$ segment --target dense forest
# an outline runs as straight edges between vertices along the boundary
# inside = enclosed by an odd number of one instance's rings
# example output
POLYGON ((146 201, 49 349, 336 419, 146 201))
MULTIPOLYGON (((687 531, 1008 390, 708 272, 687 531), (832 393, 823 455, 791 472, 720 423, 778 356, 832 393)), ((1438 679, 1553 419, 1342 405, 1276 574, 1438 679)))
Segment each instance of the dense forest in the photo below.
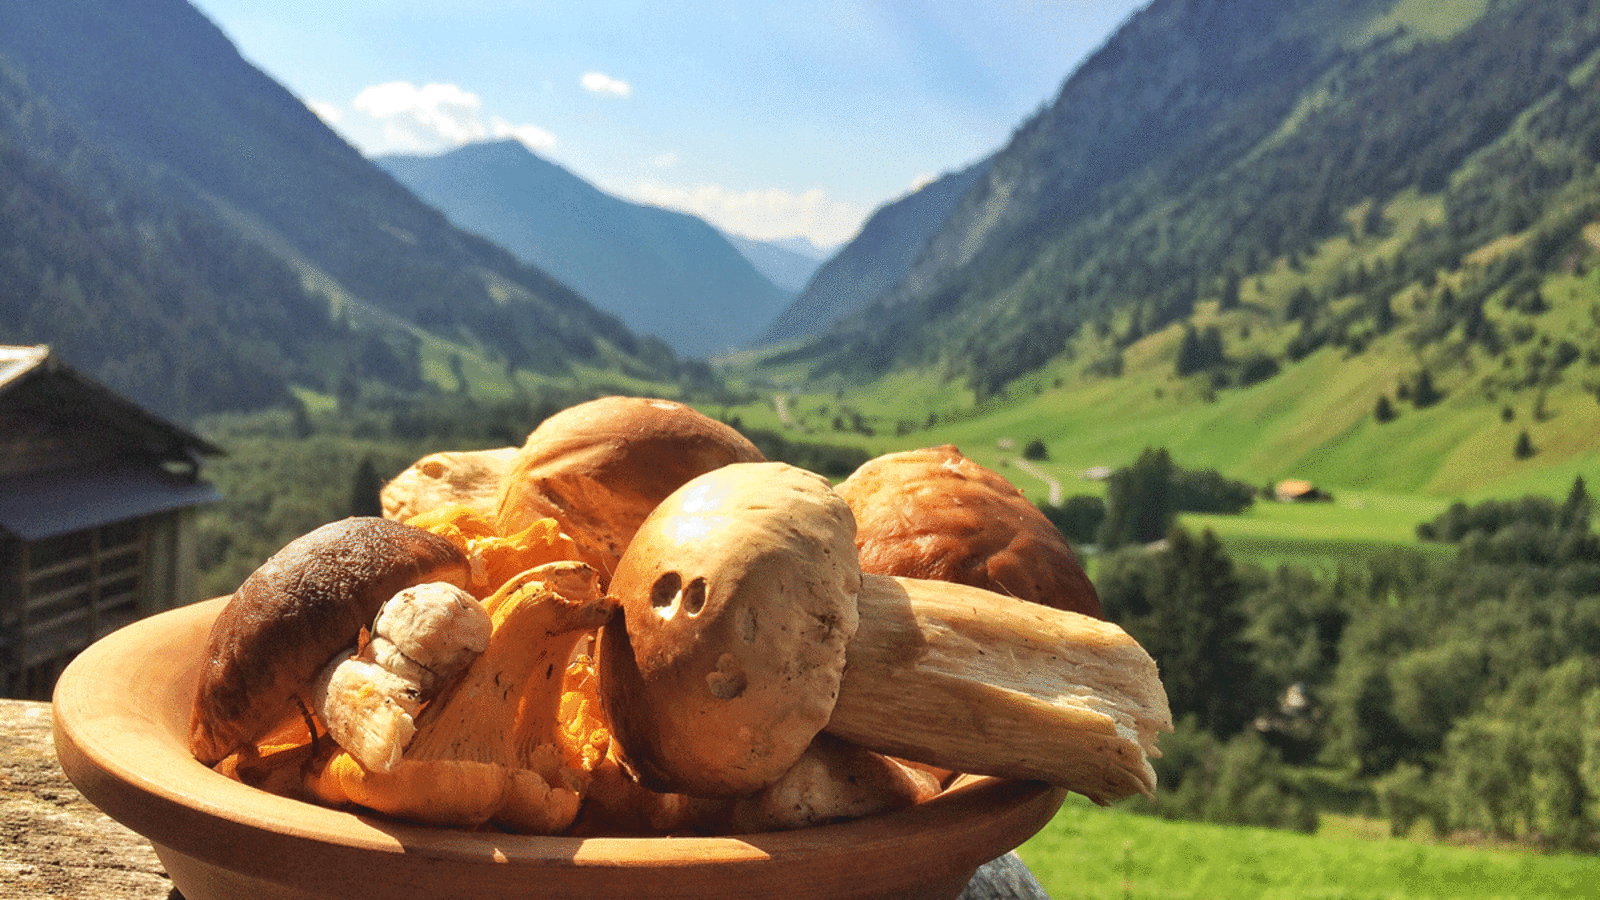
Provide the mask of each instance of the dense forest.
POLYGON ((255 409, 287 401, 288 385, 324 359, 339 337, 325 301, 306 295, 295 272, 260 248, 230 235, 187 191, 154 173, 142 184, 103 151, 98 150, 25 89, 25 81, 0 58, 0 286, 0 339, 18 343, 47 342, 84 371, 169 414, 188 415, 221 409, 255 409), (51 146, 57 163, 43 164, 18 141, 25 136, 29 143, 51 146), (175 338, 193 352, 169 354, 164 349, 175 338), (189 204, 157 201, 161 197, 189 197, 189 204))
MULTIPOLYGON (((1423 822, 1436 836, 1475 835, 1568 850, 1600 850, 1600 536, 1593 531, 1594 500, 1580 477, 1563 501, 1532 497, 1456 504, 1435 519, 1417 524, 1419 538, 1453 546, 1449 555, 1397 551, 1322 574, 1284 565, 1272 570, 1235 562, 1213 534, 1171 527, 1158 545, 1132 544, 1100 560, 1096 583, 1109 618, 1126 627, 1159 662, 1179 731, 1162 740, 1161 793, 1142 808, 1169 817, 1314 830, 1322 811, 1380 816, 1398 836, 1423 822)), ((1186 477, 1161 451, 1151 451, 1119 474, 1137 488, 1114 494, 1108 517, 1172 521, 1172 488, 1186 477), (1141 511, 1155 497, 1158 509, 1141 511)))

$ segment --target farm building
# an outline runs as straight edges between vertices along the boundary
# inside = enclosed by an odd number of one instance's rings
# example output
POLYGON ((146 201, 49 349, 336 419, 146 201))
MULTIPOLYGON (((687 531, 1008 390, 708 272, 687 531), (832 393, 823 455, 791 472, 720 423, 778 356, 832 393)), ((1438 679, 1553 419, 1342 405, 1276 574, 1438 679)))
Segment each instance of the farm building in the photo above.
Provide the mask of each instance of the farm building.
POLYGON ((1276 501, 1285 503, 1330 501, 1332 497, 1326 492, 1309 481, 1294 479, 1279 481, 1274 490, 1276 501))
POLYGON ((219 448, 149 412, 66 366, 45 347, 0 346, 0 696, 46 699, 62 667, 93 640, 140 617, 195 600, 193 518, 198 507, 219 499, 214 488, 200 479, 200 457, 220 453, 219 448))

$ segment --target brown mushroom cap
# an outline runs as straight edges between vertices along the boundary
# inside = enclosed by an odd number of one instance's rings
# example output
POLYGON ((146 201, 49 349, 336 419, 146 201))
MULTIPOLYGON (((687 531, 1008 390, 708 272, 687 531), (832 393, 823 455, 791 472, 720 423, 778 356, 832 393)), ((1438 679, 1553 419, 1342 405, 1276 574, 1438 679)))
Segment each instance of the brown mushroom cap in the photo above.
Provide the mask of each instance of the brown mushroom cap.
POLYGON ((821 476, 776 462, 732 464, 695 478, 663 501, 641 526, 621 560, 609 590, 623 610, 603 631, 598 654, 601 693, 623 763, 641 783, 654 790, 710 797, 747 795, 774 781, 791 767, 828 721, 837 697, 847 646, 858 625, 855 600, 860 584, 851 511, 821 476))
POLYGON ((377 517, 353 517, 323 526, 287 544, 244 581, 217 618, 211 630, 191 720, 190 749, 197 759, 211 766, 272 727, 292 711, 294 701, 334 654, 355 643, 363 626, 370 625, 383 603, 403 588, 435 580, 465 587, 469 573, 468 560, 454 544, 429 532, 377 517))
POLYGON ((955 446, 945 446, 888 454, 867 462, 836 488, 848 503, 857 520, 857 542, 863 572, 966 584, 1060 609, 1104 618, 1097 593, 1060 531, 1021 492, 1000 475, 963 456, 955 446))
POLYGON ((662 499, 693 477, 730 463, 763 461, 762 453, 738 431, 681 403, 666 400, 615 396, 579 404, 549 417, 531 433, 504 476, 498 506, 498 528, 502 534, 514 534, 540 518, 555 518, 578 545, 583 559, 608 578, 640 523, 662 499))

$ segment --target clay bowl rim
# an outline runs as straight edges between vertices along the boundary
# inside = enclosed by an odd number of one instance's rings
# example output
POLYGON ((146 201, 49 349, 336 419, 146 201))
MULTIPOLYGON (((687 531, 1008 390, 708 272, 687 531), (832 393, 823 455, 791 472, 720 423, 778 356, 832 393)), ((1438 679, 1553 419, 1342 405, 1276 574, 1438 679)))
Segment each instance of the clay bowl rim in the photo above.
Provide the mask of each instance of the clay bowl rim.
POLYGON ((745 867, 799 860, 885 865, 936 833, 946 863, 969 872, 1020 844, 1051 819, 1067 792, 1042 783, 968 776, 937 797, 908 809, 850 822, 789 831, 725 837, 546 837, 444 829, 323 807, 265 792, 218 774, 194 760, 186 749, 188 714, 208 627, 229 598, 221 597, 156 614, 109 634, 79 654, 58 679, 53 705, 56 752, 66 774, 88 800, 153 843, 228 870, 266 879, 282 879, 285 860, 296 860, 302 870, 364 854, 383 854, 393 864, 374 867, 373 878, 403 880, 408 867, 455 863, 479 874, 526 870, 556 874, 595 869, 745 867))

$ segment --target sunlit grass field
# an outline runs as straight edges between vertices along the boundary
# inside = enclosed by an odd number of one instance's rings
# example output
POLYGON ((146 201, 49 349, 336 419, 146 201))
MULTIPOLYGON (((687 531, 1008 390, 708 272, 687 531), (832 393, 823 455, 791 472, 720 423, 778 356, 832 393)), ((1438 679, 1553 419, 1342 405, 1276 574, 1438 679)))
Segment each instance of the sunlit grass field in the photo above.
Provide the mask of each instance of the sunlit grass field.
POLYGON ((1375 555, 1399 549, 1416 550, 1444 555, 1453 551, 1445 545, 1421 543, 1416 536, 1416 526, 1439 515, 1449 504, 1442 500, 1420 496, 1356 492, 1335 494, 1330 501, 1307 503, 1258 502, 1240 515, 1185 514, 1179 519, 1183 526, 1197 532, 1208 529, 1215 533, 1232 556, 1270 568, 1285 564, 1330 573, 1342 564, 1353 564, 1375 555))
POLYGON ((1264 829, 1166 821, 1112 809, 1101 809, 1073 796, 1048 826, 1017 850, 1053 900, 1134 900, 1138 898, 1242 900, 1303 900, 1310 897, 1349 900, 1526 900, 1600 897, 1600 859, 1570 854, 1542 854, 1528 850, 1466 847, 1362 834, 1348 827, 1326 827, 1316 836, 1264 829))

